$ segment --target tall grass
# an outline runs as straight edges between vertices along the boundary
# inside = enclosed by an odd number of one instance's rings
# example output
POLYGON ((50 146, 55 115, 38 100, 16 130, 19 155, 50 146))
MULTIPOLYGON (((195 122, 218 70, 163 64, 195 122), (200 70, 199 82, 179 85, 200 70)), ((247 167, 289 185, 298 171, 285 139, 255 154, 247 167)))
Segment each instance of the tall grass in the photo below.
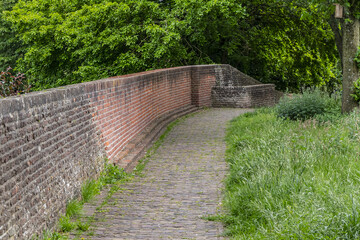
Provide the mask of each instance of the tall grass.
POLYGON ((360 137, 359 133, 360 119, 359 114, 355 112, 348 116, 342 118, 335 123, 319 125, 314 119, 302 122, 278 119, 272 110, 263 110, 256 113, 246 114, 232 121, 227 136, 228 149, 227 158, 230 165, 230 174, 226 181, 226 192, 224 203, 227 213, 221 218, 227 226, 227 234, 237 239, 360 239, 360 137))

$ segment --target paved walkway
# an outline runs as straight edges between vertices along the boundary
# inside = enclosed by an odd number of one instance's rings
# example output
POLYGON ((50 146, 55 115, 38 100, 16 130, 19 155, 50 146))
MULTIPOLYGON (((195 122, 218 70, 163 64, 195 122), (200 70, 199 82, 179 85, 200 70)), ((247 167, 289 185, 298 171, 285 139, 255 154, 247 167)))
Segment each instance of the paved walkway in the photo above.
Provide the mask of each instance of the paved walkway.
POLYGON ((201 217, 217 213, 221 199, 222 180, 226 173, 227 166, 224 160, 225 145, 224 140, 226 124, 230 120, 240 114, 250 110, 238 109, 209 109, 188 118, 176 125, 166 138, 164 142, 153 155, 143 171, 144 176, 138 177, 121 187, 124 188, 114 194, 107 205, 95 214, 95 226, 94 235, 86 238, 107 240, 124 239, 202 239, 222 239, 221 234, 223 230, 220 223, 205 220, 201 217))

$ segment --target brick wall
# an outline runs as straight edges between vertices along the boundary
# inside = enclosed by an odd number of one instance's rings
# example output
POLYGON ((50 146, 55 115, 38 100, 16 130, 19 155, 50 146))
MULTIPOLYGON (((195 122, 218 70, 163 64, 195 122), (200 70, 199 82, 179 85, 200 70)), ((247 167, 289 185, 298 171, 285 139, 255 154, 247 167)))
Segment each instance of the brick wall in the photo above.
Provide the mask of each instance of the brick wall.
POLYGON ((275 95, 275 86, 272 84, 263 84, 259 85, 241 86, 220 87, 216 87, 212 88, 212 107, 224 107, 247 108, 251 108, 269 106, 273 106, 276 100, 275 95))
POLYGON ((211 107, 211 90, 213 86, 215 86, 216 82, 216 78, 215 71, 216 67, 221 66, 219 65, 209 65, 207 66, 194 66, 192 70, 192 104, 196 106, 211 107))
MULTIPOLYGON (((227 65, 205 65, 203 66, 189 66, 158 70, 116 77, 39 92, 0 100, 0 239, 28 239, 34 234, 53 227, 60 214, 64 212, 67 201, 79 195, 81 184, 86 180, 98 175, 102 169, 105 157, 121 165, 126 146, 154 121, 164 115, 176 113, 177 109, 192 106, 212 106, 211 89, 222 80, 238 74, 234 69, 227 65)), ((246 91, 253 94, 253 100, 261 105, 261 89, 246 91)))
POLYGON ((31 234, 53 226, 60 212, 64 211, 66 201, 79 193, 81 183, 91 175, 96 175, 101 169, 105 154, 100 137, 101 133, 92 118, 95 111, 89 97, 85 94, 86 88, 81 86, 30 94, 25 96, 9 98, 0 101, 0 229, 0 239, 30 239, 31 234))
POLYGON ((264 84, 243 73, 229 65, 217 65, 215 68, 216 81, 215 85, 211 89, 211 99, 212 101, 211 106, 216 107, 227 107, 250 108, 268 106, 272 106, 279 100, 278 93, 275 89, 275 85, 271 84, 264 84))

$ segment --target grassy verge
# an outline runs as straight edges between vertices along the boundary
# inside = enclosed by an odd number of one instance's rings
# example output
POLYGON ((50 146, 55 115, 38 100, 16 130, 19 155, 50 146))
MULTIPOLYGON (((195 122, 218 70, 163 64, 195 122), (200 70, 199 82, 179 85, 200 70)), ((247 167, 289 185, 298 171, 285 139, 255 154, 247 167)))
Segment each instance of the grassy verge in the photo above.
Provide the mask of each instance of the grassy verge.
POLYGON ((230 173, 226 181, 226 193, 224 201, 225 208, 227 213, 220 217, 227 227, 227 234, 236 239, 360 239, 360 118, 358 113, 353 113, 340 119, 334 123, 320 124, 313 120, 303 122, 278 119, 272 110, 261 110, 257 112, 245 114, 232 121, 227 134, 227 142, 228 146, 227 159, 230 165, 230 173))

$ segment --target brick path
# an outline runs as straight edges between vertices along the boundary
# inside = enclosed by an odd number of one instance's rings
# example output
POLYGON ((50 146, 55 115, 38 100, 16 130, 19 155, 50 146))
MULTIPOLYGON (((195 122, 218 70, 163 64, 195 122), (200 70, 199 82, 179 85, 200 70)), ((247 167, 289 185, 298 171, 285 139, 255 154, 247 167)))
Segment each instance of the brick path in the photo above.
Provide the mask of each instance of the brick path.
MULTIPOLYGON (((236 116, 250 110, 238 109, 208 109, 188 118, 176 125, 156 152, 152 155, 143 172, 145 176, 137 177, 132 181, 121 186, 123 188, 114 194, 107 205, 99 212, 95 212, 94 235, 86 238, 95 239, 155 239, 221 239, 222 227, 220 223, 203 220, 202 216, 218 213, 221 198, 222 180, 225 176, 227 167, 224 159, 225 145, 224 140, 226 123, 236 116)), ((95 209, 95 205, 87 205, 85 209, 95 209)))

